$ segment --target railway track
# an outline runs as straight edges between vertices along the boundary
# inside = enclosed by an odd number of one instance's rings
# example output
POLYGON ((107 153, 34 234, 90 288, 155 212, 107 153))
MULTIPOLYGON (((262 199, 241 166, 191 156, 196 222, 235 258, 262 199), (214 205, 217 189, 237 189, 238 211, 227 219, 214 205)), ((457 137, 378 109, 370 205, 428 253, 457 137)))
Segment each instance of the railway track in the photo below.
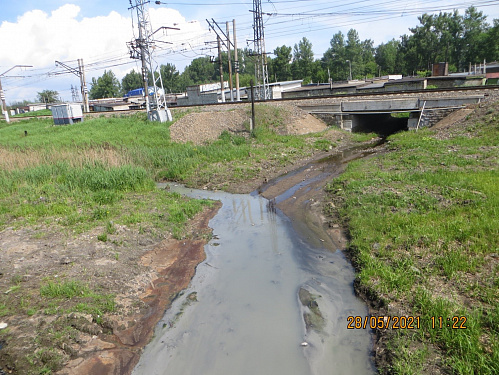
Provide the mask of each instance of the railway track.
MULTIPOLYGON (((371 93, 356 93, 336 95, 314 96, 299 98, 286 98, 263 101, 257 100, 256 103, 273 102, 287 102, 294 103, 315 101, 319 100, 323 101, 334 100, 343 100, 347 98, 353 100, 388 97, 389 98, 409 96, 417 96, 421 95, 435 97, 440 95, 449 96, 453 93, 464 95, 482 95, 486 98, 491 96, 495 97, 499 97, 499 85, 493 85, 489 86, 474 86, 468 87, 448 88, 417 90, 410 90, 393 92, 371 93)), ((146 111, 144 108, 137 110, 115 111, 104 111, 85 113, 85 118, 93 118, 103 116, 105 117, 115 115, 129 115, 146 111)), ((181 108, 210 107, 231 107, 245 105, 249 103, 247 101, 236 102, 214 103, 199 105, 182 105, 184 106, 171 105, 170 109, 181 108)), ((44 116, 11 117, 11 121, 18 121, 36 118, 49 118, 53 116, 46 115, 44 116)))

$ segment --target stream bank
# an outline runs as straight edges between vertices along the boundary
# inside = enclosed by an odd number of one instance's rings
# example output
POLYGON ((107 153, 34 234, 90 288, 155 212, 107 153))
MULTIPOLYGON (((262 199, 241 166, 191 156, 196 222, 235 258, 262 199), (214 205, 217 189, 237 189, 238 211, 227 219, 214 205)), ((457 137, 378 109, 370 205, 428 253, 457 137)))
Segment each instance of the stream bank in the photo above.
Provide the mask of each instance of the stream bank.
MULTIPOLYGON (((139 355, 141 346, 145 344, 152 333, 153 322, 154 310, 166 309, 160 303, 168 303, 184 286, 167 285, 156 281, 159 277, 151 262, 144 264, 139 261, 146 252, 154 253, 157 246, 166 249, 170 246, 183 246, 186 241, 162 243, 155 242, 148 232, 138 233, 117 226, 117 231, 109 240, 120 239, 126 244, 127 252, 111 253, 104 248, 105 243, 98 239, 99 233, 89 233, 75 238, 70 234, 63 236, 59 233, 46 232, 47 228, 8 230, 0 233, 3 248, 9 250, 2 256, 12 255, 14 267, 29 267, 34 271, 28 271, 21 281, 22 288, 36 281, 40 260, 38 254, 47 262, 61 269, 58 273, 64 276, 66 272, 82 269, 92 282, 98 282, 106 289, 113 285, 119 285, 118 290, 124 290, 130 285, 133 289, 133 294, 118 295, 119 309, 126 308, 125 313, 111 314, 110 319, 103 320, 103 327, 88 314, 75 314, 67 317, 63 314, 57 317, 73 331, 77 331, 77 337, 68 344, 62 340, 61 348, 71 356, 71 361, 58 373, 63 374, 123 374, 131 370, 139 355), (161 287, 168 287, 167 296, 151 290, 161 287), (135 304, 136 297, 143 297, 142 302, 135 304), (113 270, 116 265, 122 267, 118 273, 113 270), (154 299, 166 297, 167 301, 154 299)), ((48 318, 36 316, 30 319, 17 320, 8 318, 8 329, 13 336, 2 349, 2 366, 8 371, 19 366, 9 356, 9 349, 15 345, 15 340, 21 340, 23 336, 16 334, 18 327, 24 328, 32 323, 38 327, 52 323, 48 318)), ((202 222, 193 222, 192 233, 187 236, 205 241, 209 237, 203 230, 202 222)), ((187 252, 194 259, 184 271, 193 273, 195 267, 203 258, 193 256, 199 252, 187 252)), ((36 358, 40 361, 53 361, 52 351, 36 358)), ((204 217, 209 218, 215 211, 205 211, 204 217)), ((181 259, 173 256, 170 266, 181 259)), ((241 188, 248 189, 248 185, 240 183, 241 188)), ((197 248, 202 250, 202 246, 198 243, 197 248)), ((288 165, 288 170, 295 168, 288 165)), ((270 179, 273 173, 268 173, 270 179)), ((325 152, 321 155, 331 154, 325 152)))
POLYGON ((155 336, 144 352, 134 374, 174 374, 193 373, 216 374, 234 371, 239 374, 269 373, 282 374, 323 374, 334 367, 346 374, 371 374, 375 372, 371 358, 371 339, 368 330, 347 330, 347 316, 366 316, 367 308, 355 295, 353 288, 354 270, 343 254, 346 242, 342 229, 333 223, 324 228, 321 201, 325 185, 331 178, 340 173, 350 160, 367 156, 375 151, 357 147, 331 157, 312 162, 294 171, 270 181, 249 196, 189 189, 173 185, 172 190, 191 197, 222 200, 223 205, 218 215, 209 222, 216 236, 206 248, 207 260, 199 266, 190 285, 172 305, 156 328, 155 336), (193 347, 197 355, 192 356, 193 347))

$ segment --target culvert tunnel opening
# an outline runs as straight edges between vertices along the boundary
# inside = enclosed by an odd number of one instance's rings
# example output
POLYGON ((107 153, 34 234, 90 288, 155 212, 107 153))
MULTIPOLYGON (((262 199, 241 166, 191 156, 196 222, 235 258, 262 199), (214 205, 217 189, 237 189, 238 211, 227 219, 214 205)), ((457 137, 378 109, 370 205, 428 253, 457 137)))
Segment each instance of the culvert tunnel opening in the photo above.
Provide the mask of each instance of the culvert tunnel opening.
POLYGON ((369 114, 355 115, 356 119, 352 121, 352 131, 358 133, 371 133, 373 132, 381 136, 385 137, 398 132, 408 130, 408 123, 409 113, 384 113, 382 114, 369 114))

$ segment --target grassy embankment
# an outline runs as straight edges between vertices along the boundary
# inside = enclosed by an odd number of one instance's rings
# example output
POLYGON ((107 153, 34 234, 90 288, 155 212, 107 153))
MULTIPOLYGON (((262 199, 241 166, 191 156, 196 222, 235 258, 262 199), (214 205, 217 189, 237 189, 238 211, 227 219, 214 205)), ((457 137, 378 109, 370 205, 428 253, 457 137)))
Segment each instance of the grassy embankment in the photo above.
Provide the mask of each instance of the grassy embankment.
POLYGON ((29 112, 21 113, 10 117, 15 118, 31 117, 46 116, 52 116, 52 111, 49 109, 44 109, 40 110, 29 112))
POLYGON ((380 373, 409 374, 499 374, 499 176, 498 171, 499 111, 496 103, 483 109, 448 133, 426 130, 396 134, 389 138, 389 153, 370 159, 351 163, 344 174, 329 184, 328 189, 331 204, 327 208, 345 218, 350 234, 350 253, 359 271, 355 284, 377 305, 372 315, 411 316, 419 317, 420 329, 383 329, 379 331, 386 346, 385 356, 380 356, 380 373))

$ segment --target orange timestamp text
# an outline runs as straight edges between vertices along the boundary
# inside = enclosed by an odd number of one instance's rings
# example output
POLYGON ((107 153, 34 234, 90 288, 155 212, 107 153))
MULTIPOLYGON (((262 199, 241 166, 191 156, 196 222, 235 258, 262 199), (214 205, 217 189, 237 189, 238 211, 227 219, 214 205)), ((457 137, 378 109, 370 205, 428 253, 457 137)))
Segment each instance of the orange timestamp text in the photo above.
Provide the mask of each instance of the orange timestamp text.
POLYGON ((348 325, 347 323, 347 329, 364 329, 368 328, 373 329, 420 329, 420 316, 347 316, 348 325))
MULTIPOLYGON (((347 329, 415 329, 419 329, 423 319, 419 316, 347 316, 347 329)), ((433 329, 442 329, 446 328, 453 329, 467 329, 467 316, 454 316, 450 317, 436 316, 431 316, 428 321, 425 317, 426 326, 429 326, 433 329)))

